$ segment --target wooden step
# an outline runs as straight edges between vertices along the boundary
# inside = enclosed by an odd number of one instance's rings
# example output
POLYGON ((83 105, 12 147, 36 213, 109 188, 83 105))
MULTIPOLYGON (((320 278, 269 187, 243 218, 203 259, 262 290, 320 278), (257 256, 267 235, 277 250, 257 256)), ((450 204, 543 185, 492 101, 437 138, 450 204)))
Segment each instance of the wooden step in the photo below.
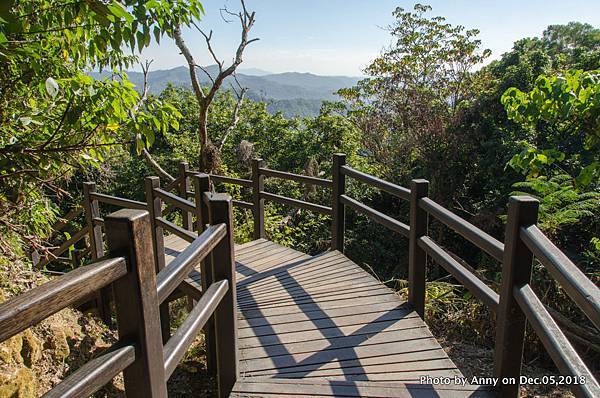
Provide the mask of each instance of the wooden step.
POLYGON ((408 398, 430 398, 434 397, 447 398, 463 398, 470 397, 474 398, 493 397, 495 393, 493 388, 486 386, 439 385, 412 383, 395 383, 313 379, 313 380, 250 378, 243 378, 236 383, 230 396, 234 398, 283 397, 329 397, 408 398))

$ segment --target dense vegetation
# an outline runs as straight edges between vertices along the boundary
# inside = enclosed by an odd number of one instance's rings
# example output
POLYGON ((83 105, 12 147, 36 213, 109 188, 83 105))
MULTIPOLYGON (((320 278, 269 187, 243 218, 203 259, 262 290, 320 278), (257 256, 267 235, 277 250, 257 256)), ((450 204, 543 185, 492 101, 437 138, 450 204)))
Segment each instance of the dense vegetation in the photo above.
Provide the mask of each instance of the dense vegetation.
MULTIPOLYGON (((600 277, 600 30, 582 23, 549 26, 540 38, 525 38, 514 43, 513 49, 485 66, 477 69, 489 55, 477 38, 478 31, 450 25, 441 17, 429 17, 430 7, 418 5, 412 10, 395 9, 396 22, 389 30, 395 42, 365 69, 366 79, 339 92, 343 100, 324 104, 317 117, 291 118, 268 112, 269 104, 242 100, 236 124, 229 129, 239 101, 228 91, 218 91, 208 114, 208 135, 212 143, 222 143, 219 173, 247 177, 251 157, 261 156, 274 169, 329 177, 332 152, 346 152, 351 166, 406 186, 413 177, 430 180, 430 197, 502 240, 507 199, 512 193, 525 192, 541 201, 540 226, 596 284, 600 277)), ((134 53, 151 42, 172 35, 173 28, 199 18, 202 8, 196 1, 157 0, 144 3, 127 0, 128 7, 92 1, 69 4, 56 0, 5 1, 0 8, 0 247, 4 256, 15 256, 23 248, 29 251, 56 243, 45 240, 54 219, 79 200, 82 181, 96 179, 101 191, 143 200, 143 177, 155 173, 139 153, 145 148, 168 173, 175 174, 180 159, 198 167, 198 105, 191 90, 170 86, 157 95, 142 98, 122 74, 118 79, 94 80, 86 74, 91 68, 108 67, 116 75, 136 59, 125 52, 125 45, 134 53), (35 13, 40 8, 54 12, 35 13)), ((487 345, 493 340, 490 315, 464 291, 448 281, 445 272, 430 264, 429 310, 432 322, 443 324, 446 333, 475 339, 487 345)), ((348 211, 347 254, 399 289, 403 289, 407 260, 406 242, 360 216, 348 211)), ((270 238, 309 252, 319 252, 328 246, 329 220, 324 216, 267 205, 267 231, 270 238)), ((440 225, 431 224, 431 234, 447 248, 466 260, 492 286, 499 284, 500 266, 440 225)), ((586 328, 586 321, 547 274, 536 265, 534 282, 547 304, 586 328)), ((349 185, 350 195, 392 216, 406 220, 407 207, 391 197, 356 184, 349 185)), ((327 204, 327 193, 269 180, 270 191, 327 204)), ((235 215, 239 241, 250 239, 252 216, 242 210, 235 215)), ((236 197, 247 198, 244 191, 229 191, 236 197)), ((541 352, 532 344, 530 354, 541 352)))

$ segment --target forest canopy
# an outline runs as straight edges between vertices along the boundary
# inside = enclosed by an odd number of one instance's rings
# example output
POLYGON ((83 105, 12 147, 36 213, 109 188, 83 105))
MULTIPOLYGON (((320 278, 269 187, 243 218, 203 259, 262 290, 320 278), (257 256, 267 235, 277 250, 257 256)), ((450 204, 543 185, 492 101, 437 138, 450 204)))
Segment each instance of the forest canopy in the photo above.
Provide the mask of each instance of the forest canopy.
MULTIPOLYGON (((320 177, 330 177, 332 153, 345 152, 351 166, 406 187, 413 178, 429 179, 431 198, 502 241, 509 195, 523 193, 540 199, 540 228, 597 284, 600 278, 600 29, 580 22, 548 26, 540 37, 518 39, 508 53, 494 55, 481 44, 477 30, 451 24, 424 5, 392 10, 395 21, 388 29, 392 43, 363 70, 366 77, 355 86, 339 90, 339 101, 324 102, 316 117, 292 117, 268 112, 269 103, 247 100, 243 87, 221 86, 242 61, 241 54, 254 39, 249 37, 255 15, 242 3, 238 14, 241 30, 239 59, 219 66, 219 76, 208 88, 194 81, 196 67, 181 36, 181 27, 198 28, 211 52, 211 34, 202 30, 203 7, 198 0, 104 1, 10 0, 0 3, 0 250, 5 257, 24 257, 36 250, 42 252, 67 240, 66 236, 51 236, 51 225, 81 201, 82 182, 94 179, 105 193, 144 201, 144 176, 159 174, 163 180, 176 174, 179 161, 187 161, 196 168, 244 178, 250 177, 250 159, 261 156, 274 169, 320 177), (129 82, 123 70, 139 62, 139 53, 153 42, 175 41, 190 69, 191 88, 170 86, 155 96, 129 82), (108 78, 92 79, 91 70, 110 70, 108 78)), ((348 212, 347 255, 374 272, 394 288, 402 289, 406 278, 407 246, 362 216, 348 212)), ((270 204, 266 208, 266 231, 271 240, 314 254, 329 246, 329 218, 270 204)), ((468 333, 476 340, 489 345, 491 337, 484 309, 455 285, 437 284, 442 309, 452 306, 454 311, 473 311, 469 322, 456 325, 455 334, 468 333)), ((441 225, 430 225, 430 234, 442 245, 465 260, 496 288, 501 271, 486 255, 477 253, 441 225)), ((354 184, 347 184, 350 196, 400 220, 408 214, 406 206, 388 195, 354 184)), ((548 303, 569 316, 574 308, 547 272, 538 266, 533 270, 548 303)), ((269 191, 326 205, 330 199, 326 192, 268 180, 269 191)), ((251 239, 252 217, 247 211, 236 211, 236 238, 241 242, 251 239)), ((249 200, 247 192, 228 187, 234 199, 249 200)), ((438 266, 430 266, 430 278, 436 280, 445 276, 438 266)), ((451 311, 438 311, 440 326, 451 311)))

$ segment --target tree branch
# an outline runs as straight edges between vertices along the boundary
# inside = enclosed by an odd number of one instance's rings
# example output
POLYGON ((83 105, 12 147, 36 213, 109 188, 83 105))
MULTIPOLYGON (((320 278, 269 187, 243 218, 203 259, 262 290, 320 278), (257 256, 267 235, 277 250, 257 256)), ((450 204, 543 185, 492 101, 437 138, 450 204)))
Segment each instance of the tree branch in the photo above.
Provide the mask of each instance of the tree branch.
POLYGON ((196 65, 195 61, 181 34, 181 27, 177 26, 174 31, 175 42, 177 46, 180 50, 187 62, 189 70, 192 87, 197 98, 199 102, 203 101, 205 97, 204 92, 198 80, 195 69, 196 65))
MULTIPOLYGON (((247 88, 243 88, 240 86, 241 90, 239 94, 234 90, 238 98, 238 101, 236 105, 229 125, 225 132, 219 147, 219 151, 223 151, 222 150, 229 136, 233 130, 236 126, 239 120, 239 115, 240 109, 244 99, 245 93, 246 95, 247 88)), ((237 78, 236 81, 237 83, 237 78)), ((239 86, 239 81, 238 84, 239 86)))

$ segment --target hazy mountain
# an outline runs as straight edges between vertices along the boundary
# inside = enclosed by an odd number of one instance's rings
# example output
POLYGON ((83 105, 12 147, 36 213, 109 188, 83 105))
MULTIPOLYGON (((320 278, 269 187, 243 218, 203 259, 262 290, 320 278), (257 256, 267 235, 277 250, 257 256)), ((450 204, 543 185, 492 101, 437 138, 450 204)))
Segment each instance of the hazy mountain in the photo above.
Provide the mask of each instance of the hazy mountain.
MULTIPOLYGON (((238 70, 237 77, 241 85, 248 88, 248 98, 252 100, 269 102, 269 111, 274 113, 281 110, 287 117, 294 116, 308 116, 318 114, 321 102, 325 100, 334 100, 338 98, 335 93, 338 89, 355 85, 359 78, 342 76, 321 76, 308 73, 301 73, 293 72, 274 74, 258 69, 251 68, 238 70)), ((179 86, 190 87, 189 68, 181 66, 174 69, 150 71, 148 78, 150 93, 159 94, 169 83, 179 86)), ((127 72, 128 77, 136 86, 141 87, 143 83, 143 74, 139 72, 127 72)), ((197 70, 197 75, 202 84, 209 84, 210 80, 204 71, 197 70)), ((213 78, 219 70, 215 64, 204 68, 213 78)), ((229 89, 234 81, 230 76, 225 81, 222 89, 229 89)), ((109 75, 106 73, 93 73, 96 78, 109 75)))

